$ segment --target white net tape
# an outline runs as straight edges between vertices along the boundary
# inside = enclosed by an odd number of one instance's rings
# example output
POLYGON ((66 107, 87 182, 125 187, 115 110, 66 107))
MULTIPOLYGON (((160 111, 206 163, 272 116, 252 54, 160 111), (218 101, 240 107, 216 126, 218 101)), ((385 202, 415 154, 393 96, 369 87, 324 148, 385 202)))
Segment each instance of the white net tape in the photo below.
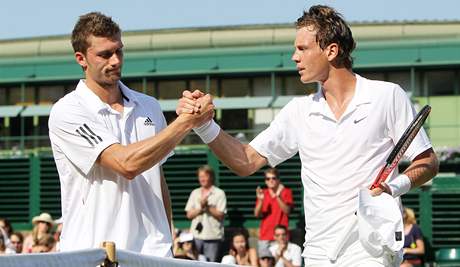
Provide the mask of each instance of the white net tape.
MULTIPOLYGON (((95 267, 103 263, 106 256, 105 249, 89 249, 87 250, 83 250, 71 252, 40 253, 38 254, 21 254, 0 256, 0 266, 17 267, 95 267)), ((201 262, 196 261, 149 256, 125 250, 117 250, 116 253, 118 263, 120 267, 177 267, 218 267, 232 266, 218 263, 201 262)))

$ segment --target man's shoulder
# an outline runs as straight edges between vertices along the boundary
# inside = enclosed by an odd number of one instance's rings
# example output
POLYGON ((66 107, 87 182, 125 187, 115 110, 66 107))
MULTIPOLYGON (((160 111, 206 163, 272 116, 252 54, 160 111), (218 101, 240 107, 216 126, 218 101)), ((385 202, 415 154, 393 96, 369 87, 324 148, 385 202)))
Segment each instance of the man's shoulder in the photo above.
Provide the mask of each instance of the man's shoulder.
POLYGON ((301 251, 301 247, 294 243, 290 242, 288 244, 288 249, 292 250, 293 251, 301 251))
POLYGON ((397 84, 392 82, 379 80, 374 80, 363 77, 360 78, 363 80, 364 89, 371 90, 374 92, 384 92, 388 93, 388 90, 395 90, 399 88, 402 88, 397 84))
POLYGON ((225 191, 216 186, 213 186, 213 189, 216 193, 225 195, 225 191))
POLYGON ((51 120, 56 117, 66 117, 73 113, 78 112, 84 112, 88 110, 82 106, 80 99, 76 91, 72 91, 60 99, 54 104, 53 105, 50 112, 50 120, 51 120))

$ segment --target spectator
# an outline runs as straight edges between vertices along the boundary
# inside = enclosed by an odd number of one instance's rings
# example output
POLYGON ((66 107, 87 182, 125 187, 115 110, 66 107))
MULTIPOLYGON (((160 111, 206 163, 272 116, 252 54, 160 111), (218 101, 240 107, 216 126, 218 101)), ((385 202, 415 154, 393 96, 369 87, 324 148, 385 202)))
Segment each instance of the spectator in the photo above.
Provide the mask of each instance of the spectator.
POLYGON ((256 195, 257 197, 254 212, 255 217, 261 218, 258 247, 259 250, 268 249, 270 242, 274 240, 274 229, 276 225, 283 225, 288 227, 288 216, 293 205, 293 198, 291 189, 285 187, 280 181, 278 170, 275 168, 270 168, 265 171, 265 183, 267 188, 262 190, 259 186, 256 190, 256 195))
POLYGON ((52 235, 47 233, 47 234, 42 235, 38 240, 32 247, 32 253, 42 253, 51 252, 54 246, 55 242, 54 238, 52 235))
POLYGON ((230 246, 229 254, 222 258, 222 263, 227 264, 233 264, 247 266, 258 266, 258 262, 257 253, 255 249, 249 247, 248 236, 247 231, 236 231, 233 235, 230 246))
POLYGON ((423 238, 421 231, 419 227, 416 223, 415 215, 413 210, 409 208, 404 208, 404 212, 403 217, 405 237, 404 243, 403 256, 403 261, 400 267, 417 267, 422 266, 423 262, 423 256, 425 252, 425 248, 423 238))
POLYGON ((59 246, 60 242, 60 238, 62 230, 63 224, 63 220, 61 216, 60 218, 54 221, 56 228, 53 236, 55 240, 55 244, 53 250, 54 251, 60 251, 60 247, 59 246))
POLYGON ((297 245, 293 243, 289 242, 288 232, 287 228, 283 225, 276 225, 274 232, 274 236, 275 242, 271 247, 270 245, 270 250, 274 257, 275 257, 276 267, 300 267, 302 263, 301 252, 301 248, 297 245))
POLYGON ((14 232, 10 237, 10 244, 17 254, 22 253, 23 247, 24 238, 22 234, 19 232, 14 232))
POLYGON ((214 172, 210 166, 206 165, 199 168, 197 172, 200 187, 192 191, 185 208, 187 218, 191 220, 191 228, 199 253, 204 254, 210 262, 216 262, 219 254, 219 247, 224 235, 224 230, 223 223, 226 210, 226 197, 225 192, 214 185, 214 172))
POLYGON ((262 249, 264 250, 259 251, 259 266, 262 267, 274 267, 275 265, 275 259, 272 253, 267 249, 262 249))
POLYGON ((5 218, 0 218, 0 226, 6 233, 8 238, 10 237, 13 232, 13 228, 9 220, 5 218))
POLYGON ((32 232, 32 234, 26 237, 24 241, 23 248, 23 253, 31 253, 32 251, 33 246, 38 243, 39 240, 46 234, 50 234, 53 226, 54 222, 50 214, 46 213, 42 213, 38 216, 35 216, 32 221, 34 225, 32 232))
POLYGON ((5 237, 0 231, 0 255, 5 254, 6 246, 6 242, 5 237))
POLYGON ((202 261, 207 261, 206 257, 198 252, 194 239, 193 234, 188 232, 183 232, 179 235, 178 239, 177 246, 174 252, 174 256, 177 258, 181 258, 186 259, 202 261))

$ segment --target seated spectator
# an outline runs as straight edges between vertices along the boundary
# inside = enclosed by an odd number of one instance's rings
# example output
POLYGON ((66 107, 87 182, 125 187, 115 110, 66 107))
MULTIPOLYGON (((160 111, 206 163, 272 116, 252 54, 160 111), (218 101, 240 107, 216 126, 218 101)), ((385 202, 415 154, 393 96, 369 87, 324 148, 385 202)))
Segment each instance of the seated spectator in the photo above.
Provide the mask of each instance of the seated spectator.
POLYGON ((62 231, 63 223, 62 217, 60 217, 60 218, 54 221, 56 228, 54 232, 53 236, 55 240, 55 244, 52 250, 53 251, 60 251, 60 246, 59 248, 60 240, 60 236, 62 231))
POLYGON ((262 267, 274 267, 275 265, 275 259, 272 253, 267 249, 263 249, 259 251, 259 266, 262 267))
POLYGON ((188 232, 182 232, 179 236, 176 248, 174 250, 174 254, 175 258, 179 258, 186 259, 202 261, 207 261, 206 257, 198 252, 194 239, 193 234, 188 232))
POLYGON ((8 238, 10 237, 13 232, 13 228, 9 220, 5 218, 0 218, 0 228, 2 228, 6 233, 8 238))
POLYGON ((5 254, 6 246, 5 236, 0 232, 0 255, 5 254))
POLYGON ((16 254, 22 253, 24 237, 23 236, 20 232, 15 232, 11 234, 10 238, 10 242, 11 246, 16 254))
POLYGON ((32 221, 34 225, 32 232, 32 234, 26 237, 23 244, 23 253, 31 253, 32 251, 32 247, 46 234, 50 234, 54 222, 50 214, 46 213, 43 213, 38 216, 35 216, 32 221))
POLYGON ((32 253, 42 253, 51 252, 54 246, 55 242, 54 237, 50 234, 45 234, 40 237, 40 239, 33 245, 32 249, 32 253))
POLYGON ((248 236, 247 231, 236 231, 233 235, 230 246, 229 254, 223 257, 221 262, 225 264, 232 264, 248 266, 258 266, 258 262, 257 253, 255 249, 249 247, 248 236))
POLYGON ((274 230, 274 238, 275 242, 269 248, 274 257, 275 257, 276 267, 300 267, 302 263, 301 252, 301 248, 297 245, 293 243, 289 242, 288 236, 288 232, 287 228, 283 225, 277 225, 274 230))
POLYGON ((420 229, 416 222, 415 214, 413 210, 409 208, 404 208, 404 212, 403 217, 405 237, 404 243, 403 256, 404 256, 402 264, 399 266, 404 267, 418 267, 423 265, 423 256, 425 252, 425 248, 422 234, 420 229))

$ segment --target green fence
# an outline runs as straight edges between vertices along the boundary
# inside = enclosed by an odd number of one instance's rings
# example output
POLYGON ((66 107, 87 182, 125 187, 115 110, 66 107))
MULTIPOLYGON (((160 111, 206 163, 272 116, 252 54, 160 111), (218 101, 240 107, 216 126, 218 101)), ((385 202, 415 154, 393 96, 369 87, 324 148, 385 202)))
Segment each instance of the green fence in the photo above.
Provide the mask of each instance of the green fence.
MULTIPOLYGON (((190 192, 199 185, 196 176, 196 169, 203 164, 210 164, 216 171, 216 184, 226 192, 228 204, 228 212, 225 222, 226 226, 236 227, 241 226, 252 228, 258 228, 259 221, 253 217, 253 209, 255 198, 255 188, 264 184, 262 170, 249 177, 237 177, 218 161, 206 147, 198 146, 197 147, 176 149, 175 154, 164 165, 164 171, 170 189, 173 206, 174 219, 176 227, 187 228, 189 223, 185 216, 184 208, 190 192)), ((31 229, 31 218, 41 212, 48 212, 57 219, 61 213, 59 180, 53 158, 49 153, 37 154, 32 154, 26 157, 0 159, 0 217, 5 217, 11 220, 16 229, 31 229)), ((460 247, 460 176, 452 177, 444 177, 440 175, 433 180, 433 184, 413 191, 405 195, 403 199, 404 205, 414 209, 427 242, 428 251, 446 247, 460 247)), ((295 206, 291 215, 290 228, 303 228, 302 188, 300 176, 300 158, 296 156, 278 166, 283 183, 293 190, 295 206)), ((458 175, 458 164, 450 165, 441 165, 441 169, 456 170, 458 175)))

